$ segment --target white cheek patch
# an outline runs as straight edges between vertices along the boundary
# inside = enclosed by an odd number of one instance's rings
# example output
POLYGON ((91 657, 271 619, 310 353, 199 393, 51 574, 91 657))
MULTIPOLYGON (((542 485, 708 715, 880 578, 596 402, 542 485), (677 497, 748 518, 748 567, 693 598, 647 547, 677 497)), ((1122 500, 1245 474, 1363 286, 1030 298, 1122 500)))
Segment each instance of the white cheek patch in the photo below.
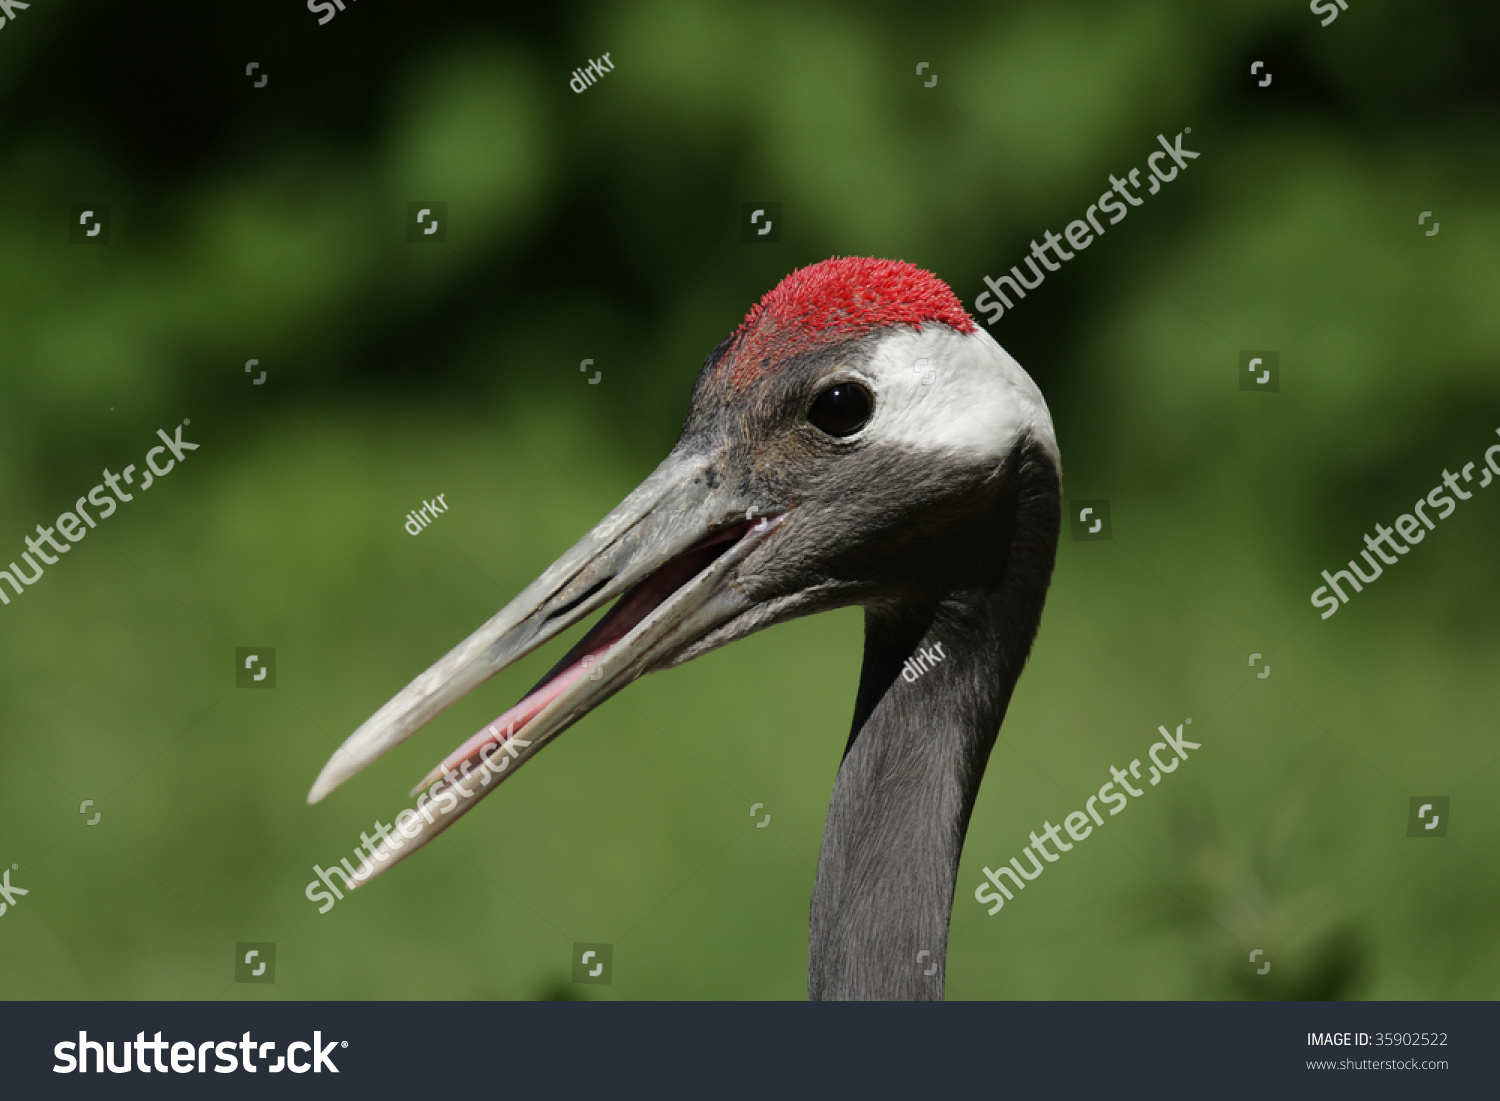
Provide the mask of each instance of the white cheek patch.
POLYGON ((942 325, 927 325, 921 333, 905 328, 893 330, 877 344, 875 353, 863 370, 875 386, 876 413, 860 438, 903 446, 915 450, 958 452, 977 459, 999 461, 1008 455, 1020 438, 1029 433, 1060 464, 1052 419, 1039 389, 1022 367, 982 329, 964 335, 942 325))

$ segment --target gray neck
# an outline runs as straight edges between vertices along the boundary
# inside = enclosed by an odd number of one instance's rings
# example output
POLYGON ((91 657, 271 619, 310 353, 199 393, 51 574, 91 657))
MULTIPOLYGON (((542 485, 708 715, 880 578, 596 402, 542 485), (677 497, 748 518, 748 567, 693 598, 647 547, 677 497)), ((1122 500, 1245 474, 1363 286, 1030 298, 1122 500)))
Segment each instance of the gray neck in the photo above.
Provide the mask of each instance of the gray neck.
POLYGON ((851 737, 832 792, 811 908, 809 971, 810 999, 942 999, 947 937, 959 855, 985 766, 1036 630, 1053 562, 1060 517, 1059 485, 1055 466, 1043 455, 1027 450, 995 499, 948 545, 974 549, 928 563, 934 582, 900 602, 867 608, 865 653, 851 737), (903 676, 903 665, 924 652, 926 668, 912 681, 903 676))

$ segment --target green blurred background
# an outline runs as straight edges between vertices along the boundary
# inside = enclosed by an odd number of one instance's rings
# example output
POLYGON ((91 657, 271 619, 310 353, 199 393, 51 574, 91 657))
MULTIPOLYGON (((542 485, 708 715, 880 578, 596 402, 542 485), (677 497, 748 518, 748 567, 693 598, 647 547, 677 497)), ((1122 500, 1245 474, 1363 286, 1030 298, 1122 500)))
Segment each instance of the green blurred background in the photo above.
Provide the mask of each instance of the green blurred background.
POLYGON ((320 916, 303 886, 406 805, 409 784, 533 683, 578 632, 513 667, 316 808, 303 798, 330 751, 379 705, 507 601, 642 478, 674 442, 702 358, 786 272, 837 253, 902 258, 935 271, 971 307, 985 274, 999 274, 1185 126, 1201 159, 1002 318, 992 331, 1041 384, 1057 421, 1068 498, 1111 500, 1113 539, 1062 543, 1043 627, 982 786, 958 880, 948 970, 949 998, 1493 998, 1500 988, 1498 488, 1481 492, 1326 623, 1308 596, 1375 529, 1497 440, 1500 342, 1500 14, 1492 3, 1354 2, 1327 28, 1305 3, 618 4, 510 12, 475 3, 350 4, 324 27, 300 3, 126 5, 38 0, 0 29, 0 568, 29 535, 186 418, 200 451, 96 530, 0 614, 0 864, 28 894, 0 918, 0 996, 7 998, 802 998, 807 911, 828 795, 852 714, 863 627, 856 609, 783 626, 626 689, 418 857, 320 916), (972 900, 982 866, 1002 862, 1188 715, 1201 751, 992 918, 972 900), (614 945, 612 985, 572 985, 570 947, 583 940, 614 945), (1407 839, 1410 796, 1451 796, 1448 837, 1407 839), (1240 349, 1280 351, 1280 393, 1238 390, 1240 349), (275 690, 235 688, 237 646, 276 648, 275 690), (276 943, 275 985, 235 984, 235 945, 276 943), (446 242, 406 243, 408 202, 448 203, 446 242), (741 203, 781 202, 780 241, 740 243, 741 203), (110 206, 107 245, 67 243, 78 202, 110 206), (417 538, 402 529, 405 513, 443 492, 451 509, 417 538), (568 76, 608 50, 616 69, 580 95, 568 76), (1274 84, 1255 89, 1250 61, 1267 60, 1274 84))

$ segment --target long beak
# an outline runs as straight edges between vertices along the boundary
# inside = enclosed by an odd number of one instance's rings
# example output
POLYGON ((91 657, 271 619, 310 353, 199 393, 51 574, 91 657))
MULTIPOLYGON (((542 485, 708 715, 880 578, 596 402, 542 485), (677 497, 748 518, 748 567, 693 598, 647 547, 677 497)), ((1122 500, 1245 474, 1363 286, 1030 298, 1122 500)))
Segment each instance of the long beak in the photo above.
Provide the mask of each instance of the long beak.
POLYGON ((670 663, 674 656, 754 604, 738 587, 725 583, 735 569, 782 521, 782 511, 761 511, 713 486, 707 457, 674 451, 639 487, 513 601, 388 702, 350 736, 325 765, 307 797, 314 804, 489 678, 619 595, 621 599, 523 699, 448 755, 412 791, 426 789, 414 810, 397 818, 397 829, 379 843, 363 879, 385 870, 438 835, 566 728, 642 674, 670 663))

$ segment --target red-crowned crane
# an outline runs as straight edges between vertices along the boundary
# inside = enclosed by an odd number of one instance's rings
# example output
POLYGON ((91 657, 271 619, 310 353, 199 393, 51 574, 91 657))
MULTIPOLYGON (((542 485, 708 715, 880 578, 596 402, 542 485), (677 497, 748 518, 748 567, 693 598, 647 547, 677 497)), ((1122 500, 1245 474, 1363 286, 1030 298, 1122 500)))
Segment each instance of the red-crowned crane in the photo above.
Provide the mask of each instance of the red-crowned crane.
POLYGON ((989 754, 1037 629, 1054 562, 1060 519, 1060 467, 1051 416, 1033 379, 970 317, 945 283, 911 264, 867 258, 836 258, 795 271, 761 299, 734 333, 711 353, 698 376, 682 437, 660 466, 597 526, 507 606, 381 708, 334 753, 308 795, 314 804, 478 685, 616 597, 617 603, 520 702, 449 755, 412 791, 427 790, 360 865, 360 879, 384 870, 436 836, 567 727, 641 675, 685 662, 778 622, 842 606, 864 606, 866 642, 852 728, 832 791, 811 906, 808 991, 813 999, 940 999, 954 885, 962 843, 989 754))

